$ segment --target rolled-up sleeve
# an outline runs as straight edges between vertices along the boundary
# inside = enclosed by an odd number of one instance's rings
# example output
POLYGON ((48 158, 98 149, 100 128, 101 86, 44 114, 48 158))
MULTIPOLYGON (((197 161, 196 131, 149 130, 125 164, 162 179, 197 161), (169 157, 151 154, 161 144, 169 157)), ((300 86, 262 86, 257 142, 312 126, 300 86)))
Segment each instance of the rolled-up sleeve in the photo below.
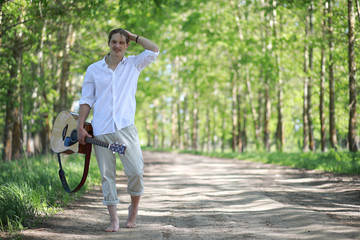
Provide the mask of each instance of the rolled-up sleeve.
POLYGON ((140 54, 135 57, 135 59, 134 63, 136 67, 136 69, 140 72, 148 65, 153 62, 155 61, 159 54, 159 52, 154 52, 146 49, 140 54))
POLYGON ((93 75, 92 75, 90 67, 89 67, 86 72, 83 85, 82 88, 82 96, 79 102, 79 105, 85 104, 89 105, 92 109, 95 101, 95 85, 93 75))

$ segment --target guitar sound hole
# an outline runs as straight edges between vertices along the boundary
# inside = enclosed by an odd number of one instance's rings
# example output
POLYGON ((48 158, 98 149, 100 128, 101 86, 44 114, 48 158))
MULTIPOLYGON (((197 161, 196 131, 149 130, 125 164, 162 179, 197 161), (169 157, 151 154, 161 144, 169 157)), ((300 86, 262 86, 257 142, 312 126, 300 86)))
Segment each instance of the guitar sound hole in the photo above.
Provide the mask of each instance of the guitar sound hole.
POLYGON ((70 138, 72 143, 73 142, 77 142, 78 138, 77 140, 77 130, 73 130, 71 133, 70 138))

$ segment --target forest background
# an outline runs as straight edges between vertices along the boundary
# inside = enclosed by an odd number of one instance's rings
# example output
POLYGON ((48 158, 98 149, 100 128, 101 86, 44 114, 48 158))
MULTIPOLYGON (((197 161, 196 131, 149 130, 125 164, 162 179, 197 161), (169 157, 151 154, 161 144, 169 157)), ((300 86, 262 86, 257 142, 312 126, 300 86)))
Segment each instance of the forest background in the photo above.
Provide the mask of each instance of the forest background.
MULTIPOLYGON (((60 111, 65 110, 77 111, 83 79, 88 65, 103 58, 108 53, 107 36, 110 30, 120 27, 153 40, 160 48, 160 57, 141 73, 138 86, 136 122, 143 145, 152 147, 215 152, 285 151, 290 152, 326 151, 331 149, 357 152, 359 144, 359 130, 356 126, 359 107, 357 103, 359 88, 356 73, 360 61, 359 52, 359 39, 360 13, 358 0, 305 0, 301 1, 283 0, 210 0, 205 1, 155 0, 120 1, 116 0, 58 0, 54 1, 36 0, 1 0, 0 8, 0 128, 2 159, 8 161, 34 155, 50 153, 49 141, 53 122, 60 111)), ((142 50, 141 46, 131 43, 127 55, 139 54, 142 50)))

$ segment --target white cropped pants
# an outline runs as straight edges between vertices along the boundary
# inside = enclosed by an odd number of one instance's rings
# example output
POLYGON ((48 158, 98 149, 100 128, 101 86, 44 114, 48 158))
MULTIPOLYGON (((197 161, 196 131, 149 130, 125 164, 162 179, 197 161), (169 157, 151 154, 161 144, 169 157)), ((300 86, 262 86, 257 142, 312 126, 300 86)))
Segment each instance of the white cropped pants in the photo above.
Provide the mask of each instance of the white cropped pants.
MULTIPOLYGON (((124 155, 119 155, 124 168, 125 175, 127 176, 127 192, 132 196, 141 196, 143 193, 143 168, 144 166, 142 154, 139 141, 138 132, 134 124, 110 134, 106 134, 94 137, 97 139, 109 143, 115 143, 117 142, 126 145, 126 150, 124 155)), ((100 146, 94 145, 95 152, 101 175, 102 189, 104 198, 103 203, 105 205, 116 205, 119 201, 117 196, 116 181, 116 155, 109 149, 100 146)))

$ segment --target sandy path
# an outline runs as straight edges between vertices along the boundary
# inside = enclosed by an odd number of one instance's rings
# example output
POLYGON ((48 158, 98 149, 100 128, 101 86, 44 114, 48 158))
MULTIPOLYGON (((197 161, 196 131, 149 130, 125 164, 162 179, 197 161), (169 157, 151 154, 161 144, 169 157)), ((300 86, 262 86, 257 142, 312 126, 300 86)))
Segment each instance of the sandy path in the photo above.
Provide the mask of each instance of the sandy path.
MULTIPOLYGON (((141 201, 141 208, 138 219, 138 227, 134 229, 121 228, 118 233, 107 233, 103 231, 109 221, 106 208, 102 204, 102 195, 100 189, 96 189, 87 194, 80 200, 47 221, 43 228, 22 231, 22 239, 144 239, 207 239, 280 239, 360 239, 360 180, 356 177, 342 177, 308 171, 297 170, 276 166, 250 162, 171 153, 155 153, 143 152, 146 165, 145 174, 145 193, 141 201)), ((124 190, 126 185, 123 173, 119 173, 118 185, 120 202, 118 209, 121 223, 125 223, 129 198, 124 190)))

